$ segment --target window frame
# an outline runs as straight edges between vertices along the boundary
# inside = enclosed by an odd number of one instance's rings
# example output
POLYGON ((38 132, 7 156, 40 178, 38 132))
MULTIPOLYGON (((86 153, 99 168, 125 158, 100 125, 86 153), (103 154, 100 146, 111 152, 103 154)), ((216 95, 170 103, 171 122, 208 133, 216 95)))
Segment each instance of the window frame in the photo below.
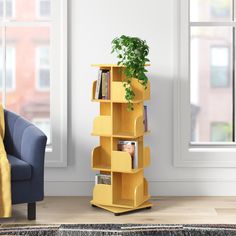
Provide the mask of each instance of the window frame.
MULTIPOLYGON (((179 167, 230 167, 228 168, 236 167, 236 143, 219 143, 215 142, 214 144, 210 143, 190 143, 191 116, 190 95, 190 41, 189 22, 190 17, 189 12, 189 0, 176 0, 173 4, 173 9, 175 9, 173 13, 173 28, 174 32, 173 43, 173 52, 174 54, 172 62, 173 80, 173 123, 173 162, 174 166, 179 167)), ((226 25, 231 26, 236 24, 231 22, 225 23, 219 22, 218 25, 226 25)), ((236 105, 236 100, 234 97, 234 102, 236 105)), ((233 122, 236 122, 235 117, 233 122)), ((202 25, 204 25, 203 21, 202 25)))
MULTIPOLYGON (((51 13, 50 30, 50 65, 51 69, 50 73, 50 86, 54 88, 50 90, 50 114, 52 138, 52 145, 46 147, 45 160, 45 167, 67 167, 67 96, 67 80, 68 76, 67 69, 68 68, 67 61, 67 24, 68 20, 67 13, 67 0, 51 0, 51 13)), ((37 20, 36 21, 22 22, 8 19, 4 22, 0 22, 0 26, 2 27, 2 35, 5 35, 6 27, 30 27, 35 26, 40 27, 49 26, 48 22, 37 20)), ((6 66, 6 61, 3 59, 3 97, 2 101, 4 108, 6 103, 6 91, 5 84, 6 66)), ((2 43, 2 48, 5 48, 6 44, 6 40, 3 36, 2 43)), ((6 53, 3 49, 3 58, 5 58, 6 53)))

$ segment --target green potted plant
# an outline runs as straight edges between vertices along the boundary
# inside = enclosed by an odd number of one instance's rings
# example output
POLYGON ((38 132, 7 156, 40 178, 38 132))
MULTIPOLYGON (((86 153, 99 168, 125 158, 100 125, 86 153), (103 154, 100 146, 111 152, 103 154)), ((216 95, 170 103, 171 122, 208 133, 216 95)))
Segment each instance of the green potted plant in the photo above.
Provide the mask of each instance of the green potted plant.
POLYGON ((146 89, 147 87, 148 79, 145 73, 147 72, 145 65, 149 60, 147 57, 149 52, 149 48, 145 40, 141 40, 141 39, 137 37, 132 37, 123 35, 112 40, 112 53, 116 53, 118 58, 118 65, 125 66, 123 71, 125 75, 125 80, 123 81, 123 85, 125 89, 125 98, 128 102, 128 109, 129 111, 133 110, 133 106, 132 101, 135 96, 131 83, 133 79, 137 79, 140 84, 146 89))

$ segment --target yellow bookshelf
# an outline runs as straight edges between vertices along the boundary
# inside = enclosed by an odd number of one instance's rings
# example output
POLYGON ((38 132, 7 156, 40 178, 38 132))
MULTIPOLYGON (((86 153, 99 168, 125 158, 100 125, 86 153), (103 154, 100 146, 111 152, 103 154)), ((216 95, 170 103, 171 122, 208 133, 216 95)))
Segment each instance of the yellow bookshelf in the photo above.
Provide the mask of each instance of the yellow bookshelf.
POLYGON ((93 66, 99 69, 105 69, 110 71, 111 87, 110 85, 111 100, 95 99, 96 81, 93 82, 92 89, 92 102, 100 102, 100 115, 94 118, 92 135, 99 136, 99 145, 93 149, 91 157, 91 165, 93 170, 98 171, 102 174, 107 174, 111 175, 111 185, 99 184, 95 184, 93 192, 93 198, 91 202, 92 206, 99 207, 112 212, 116 215, 141 209, 148 209, 153 205, 148 201, 150 197, 148 193, 148 183, 144 177, 144 169, 150 165, 150 147, 144 147, 144 135, 150 131, 144 132, 143 116, 144 118, 143 109, 144 101, 150 99, 150 84, 149 82, 146 90, 139 84, 137 80, 133 80, 132 84, 135 95, 133 103, 134 111, 127 111, 127 102, 125 99, 125 91, 122 82, 124 79, 123 66, 108 64, 98 64, 93 66), (129 153, 117 150, 117 145, 120 140, 133 140, 138 142, 138 168, 132 169, 132 159, 129 153))

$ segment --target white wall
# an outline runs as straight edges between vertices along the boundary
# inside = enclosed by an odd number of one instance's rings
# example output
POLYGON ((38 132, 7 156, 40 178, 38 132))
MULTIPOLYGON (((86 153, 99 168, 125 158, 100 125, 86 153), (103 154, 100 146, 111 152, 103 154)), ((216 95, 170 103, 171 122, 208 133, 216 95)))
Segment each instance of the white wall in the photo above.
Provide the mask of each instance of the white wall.
POLYGON ((90 167, 91 149, 98 144, 98 138, 90 136, 93 119, 98 113, 98 104, 90 102, 91 88, 92 81, 97 78, 97 70, 89 66, 94 63, 117 63, 115 56, 110 54, 111 48, 111 40, 115 37, 124 34, 139 37, 146 40, 150 47, 150 54, 151 66, 148 74, 152 85, 151 100, 149 104, 149 122, 152 133, 146 139, 146 143, 151 146, 152 160, 151 166, 144 172, 150 183, 150 191, 152 195, 236 195, 236 180, 235 169, 209 168, 173 168, 173 154, 172 141, 173 131, 172 124, 173 118, 173 86, 173 49, 175 41, 174 35, 175 19, 174 0, 99 0, 69 0, 69 90, 68 94, 69 106, 68 117, 69 125, 68 168, 47 168, 45 185, 46 195, 91 195, 94 178, 94 173, 90 167))

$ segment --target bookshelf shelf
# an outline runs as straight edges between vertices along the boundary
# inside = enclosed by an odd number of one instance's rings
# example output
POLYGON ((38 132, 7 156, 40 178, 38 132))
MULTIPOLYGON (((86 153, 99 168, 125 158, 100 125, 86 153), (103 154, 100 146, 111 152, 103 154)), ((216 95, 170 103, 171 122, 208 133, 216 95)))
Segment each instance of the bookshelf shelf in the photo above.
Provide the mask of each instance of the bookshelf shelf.
POLYGON ((98 96, 100 81, 97 87, 97 81, 93 81, 92 86, 92 91, 91 102, 99 102, 100 106, 100 115, 96 117, 93 122, 93 126, 92 135, 99 136, 99 145, 93 149, 91 157, 91 166, 93 170, 97 171, 101 174, 109 175, 111 179, 111 184, 95 184, 93 192, 93 198, 91 204, 112 212, 116 214, 120 214, 126 212, 130 212, 139 209, 149 209, 153 205, 148 201, 150 197, 148 193, 148 183, 144 177, 144 169, 150 165, 150 147, 144 147, 144 135, 149 134, 149 130, 145 132, 144 123, 144 101, 150 99, 150 84, 149 82, 146 90, 139 84, 137 80, 133 80, 132 84, 135 94, 135 98, 133 102, 134 111, 127 111, 127 102, 125 99, 125 91, 122 82, 125 79, 123 71, 125 67, 111 64, 99 64, 91 66, 97 67, 101 70, 109 71, 110 86, 107 88, 109 96, 104 96, 111 99, 94 99, 101 96, 98 96), (118 144, 125 141, 131 141, 137 145, 134 158, 130 153, 118 149, 118 144))

